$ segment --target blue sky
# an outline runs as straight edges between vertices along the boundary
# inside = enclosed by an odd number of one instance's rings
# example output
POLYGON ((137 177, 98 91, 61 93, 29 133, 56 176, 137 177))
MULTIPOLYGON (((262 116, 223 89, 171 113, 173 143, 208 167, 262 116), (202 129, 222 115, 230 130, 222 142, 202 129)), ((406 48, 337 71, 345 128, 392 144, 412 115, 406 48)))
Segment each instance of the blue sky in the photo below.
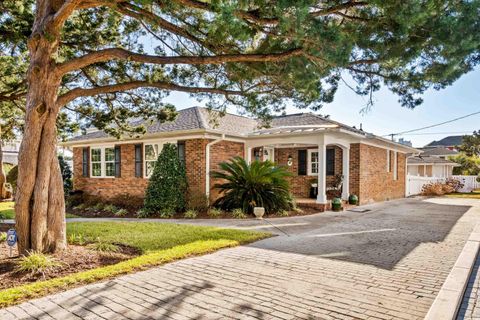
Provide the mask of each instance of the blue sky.
MULTIPOLYGON (((364 130, 379 135, 384 135, 409 130, 445 121, 480 110, 480 67, 465 75, 451 86, 439 91, 430 90, 423 95, 424 103, 413 110, 401 107, 396 96, 384 88, 375 94, 375 104, 367 114, 361 112, 366 103, 365 98, 358 96, 344 85, 340 87, 333 103, 324 106, 320 113, 330 115, 332 119, 357 127, 362 123, 364 130)), ((437 140, 449 135, 462 134, 480 129, 480 114, 453 123, 417 132, 423 135, 408 135, 402 136, 407 140, 411 140, 414 146, 419 147, 424 145, 433 140, 437 140)), ((194 99, 190 98, 187 94, 173 93, 166 99, 180 109, 203 104, 194 99)), ((289 106, 286 113, 308 112, 299 110, 289 106)), ((235 113, 235 109, 230 110, 230 112, 235 113)))

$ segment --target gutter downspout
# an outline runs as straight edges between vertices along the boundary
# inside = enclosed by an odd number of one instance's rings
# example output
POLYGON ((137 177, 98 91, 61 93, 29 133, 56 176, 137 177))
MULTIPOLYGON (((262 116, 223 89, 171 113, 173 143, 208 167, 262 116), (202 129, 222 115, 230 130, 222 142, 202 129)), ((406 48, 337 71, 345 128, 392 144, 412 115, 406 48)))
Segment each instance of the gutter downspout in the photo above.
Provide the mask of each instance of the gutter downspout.
POLYGON ((205 179, 206 194, 208 201, 210 201, 210 197, 209 199, 210 193, 210 146, 211 146, 215 144, 224 140, 225 138, 225 134, 222 134, 220 139, 217 139, 208 143, 206 146, 206 156, 205 154, 206 162, 206 181, 205 179))

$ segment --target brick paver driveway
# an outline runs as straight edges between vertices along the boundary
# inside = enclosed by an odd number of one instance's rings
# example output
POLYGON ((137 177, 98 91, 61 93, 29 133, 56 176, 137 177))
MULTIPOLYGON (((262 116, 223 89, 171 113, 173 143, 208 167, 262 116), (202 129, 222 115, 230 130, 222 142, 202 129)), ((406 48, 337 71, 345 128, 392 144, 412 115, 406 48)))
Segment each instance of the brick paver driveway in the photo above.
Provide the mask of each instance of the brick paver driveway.
MULTIPOLYGON (((325 213, 306 217, 269 220, 278 228, 268 227, 268 222, 244 221, 235 224, 247 228, 266 228, 280 235, 246 246, 224 250, 208 255, 184 260, 98 284, 83 287, 29 302, 0 311, 0 320, 19 317, 52 319, 249 319, 418 319, 423 318, 459 254, 467 237, 480 217, 480 207, 477 200, 448 199, 439 198, 430 200, 406 199, 368 206, 369 212, 325 213)), ((209 222, 223 225, 232 222, 209 222)))

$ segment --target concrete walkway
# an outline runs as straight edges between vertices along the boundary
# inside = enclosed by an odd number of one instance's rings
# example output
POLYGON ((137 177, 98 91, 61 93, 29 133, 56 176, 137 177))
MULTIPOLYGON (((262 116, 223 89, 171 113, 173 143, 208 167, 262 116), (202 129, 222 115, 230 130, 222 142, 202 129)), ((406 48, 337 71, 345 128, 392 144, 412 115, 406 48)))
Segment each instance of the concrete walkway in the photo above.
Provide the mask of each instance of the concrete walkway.
POLYGON ((278 236, 246 246, 224 250, 205 256, 187 259, 101 283, 82 287, 32 301, 10 308, 0 310, 0 319, 36 318, 49 319, 270 319, 423 319, 453 265, 474 225, 480 221, 480 204, 478 200, 437 198, 428 200, 406 199, 366 206, 370 211, 363 213, 350 212, 336 213, 330 212, 311 216, 275 219, 264 222, 252 220, 245 221, 207 220, 193 223, 274 231, 278 236))

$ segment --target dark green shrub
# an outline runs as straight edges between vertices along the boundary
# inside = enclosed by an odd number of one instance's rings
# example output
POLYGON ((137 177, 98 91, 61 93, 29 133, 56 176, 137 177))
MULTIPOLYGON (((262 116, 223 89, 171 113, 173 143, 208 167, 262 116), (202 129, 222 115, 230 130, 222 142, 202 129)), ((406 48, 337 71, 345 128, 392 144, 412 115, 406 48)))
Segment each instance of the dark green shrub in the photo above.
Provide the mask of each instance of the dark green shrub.
POLYGON ((68 196, 69 193, 73 188, 72 172, 70 167, 62 155, 59 155, 58 158, 59 163, 63 181, 64 190, 64 194, 68 196))
POLYGON ((185 170, 183 163, 179 159, 176 145, 168 143, 163 146, 162 151, 159 156, 154 168, 152 175, 149 180, 148 186, 146 190, 144 205, 144 210, 150 214, 158 213, 161 217, 171 217, 175 213, 184 209, 186 205, 185 197, 187 186, 187 182, 185 170))
POLYGON ((144 198, 140 196, 137 196, 126 193, 118 195, 117 195, 112 198, 108 202, 119 208, 123 208, 133 212, 138 210, 142 208, 144 203, 144 198))
POLYGON ((18 175, 18 166, 15 166, 8 172, 7 177, 7 182, 11 184, 14 194, 16 192, 18 175))
POLYGON ((208 199, 207 195, 203 192, 196 190, 194 190, 187 195, 187 209, 190 209, 195 210, 199 212, 205 212, 208 210, 209 206, 208 199))
POLYGON ((267 213, 272 213, 284 210, 290 210, 293 205, 289 189, 289 184, 286 178, 290 175, 284 168, 275 166, 272 162, 268 161, 263 162, 255 161, 249 165, 243 158, 237 157, 231 161, 219 164, 222 171, 213 171, 211 177, 222 180, 213 187, 220 189, 221 196, 213 205, 229 211, 240 207, 246 213, 252 213, 255 206, 260 207, 264 207, 267 213))

